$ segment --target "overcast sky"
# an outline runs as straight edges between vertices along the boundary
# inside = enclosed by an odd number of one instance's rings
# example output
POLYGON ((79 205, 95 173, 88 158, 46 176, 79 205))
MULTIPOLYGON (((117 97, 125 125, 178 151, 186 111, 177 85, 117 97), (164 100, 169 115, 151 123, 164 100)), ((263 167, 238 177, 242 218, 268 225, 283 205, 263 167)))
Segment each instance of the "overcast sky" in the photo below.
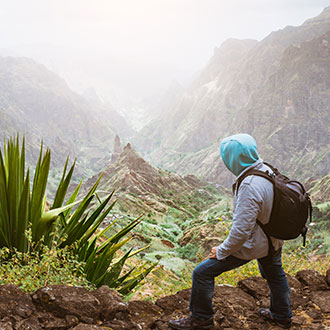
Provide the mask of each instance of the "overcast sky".
MULTIPOLYGON (((138 81, 137 77, 145 74, 145 78, 155 79, 157 75, 167 75, 166 79, 179 78, 184 73, 191 73, 202 68, 213 54, 213 49, 228 38, 251 38, 261 40, 272 31, 281 29, 288 25, 300 25, 308 18, 318 15, 324 7, 330 6, 330 0, 0 0, 0 47, 9 49, 35 47, 43 47, 51 50, 49 56, 56 49, 60 52, 64 52, 76 62, 83 61, 103 63, 107 61, 113 63, 102 74, 111 74, 118 85, 125 85, 125 80, 138 81)), ((95 65, 95 71, 103 71, 95 65)))

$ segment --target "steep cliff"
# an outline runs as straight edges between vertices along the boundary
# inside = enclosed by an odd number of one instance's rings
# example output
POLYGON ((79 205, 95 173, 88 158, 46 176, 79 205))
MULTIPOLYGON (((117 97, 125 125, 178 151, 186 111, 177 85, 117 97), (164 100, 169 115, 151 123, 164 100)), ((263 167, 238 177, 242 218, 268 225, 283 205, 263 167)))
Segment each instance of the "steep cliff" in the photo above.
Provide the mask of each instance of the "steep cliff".
POLYGON ((227 135, 242 132, 254 134, 260 148, 261 156, 293 175, 303 179, 312 177, 316 178, 328 174, 330 166, 327 144, 329 140, 329 86, 330 82, 329 59, 330 6, 317 17, 306 21, 302 26, 290 27, 272 33, 262 41, 258 42, 251 40, 229 40, 216 50, 213 57, 197 79, 185 92, 182 98, 169 114, 144 129, 141 133, 144 137, 144 143, 138 144, 138 150, 149 151, 149 159, 156 164, 183 173, 195 173, 204 179, 218 182, 224 180, 223 167, 219 159, 218 148, 220 140, 227 135))
POLYGON ((328 147, 330 137, 330 31, 322 36, 296 46, 291 46, 286 49, 281 59, 279 69, 268 80, 264 87, 258 90, 252 97, 245 110, 241 115, 241 119, 238 125, 238 130, 251 133, 259 142, 261 155, 293 174, 304 179, 324 176, 330 172, 330 151, 328 147))

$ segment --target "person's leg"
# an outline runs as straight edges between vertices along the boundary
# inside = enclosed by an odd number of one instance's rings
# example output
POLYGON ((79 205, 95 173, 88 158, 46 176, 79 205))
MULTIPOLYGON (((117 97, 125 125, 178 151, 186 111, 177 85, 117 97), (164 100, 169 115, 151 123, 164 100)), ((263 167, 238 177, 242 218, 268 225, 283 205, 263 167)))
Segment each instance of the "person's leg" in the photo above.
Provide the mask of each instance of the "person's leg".
POLYGON ((207 259, 196 267, 193 273, 192 280, 192 285, 190 303, 190 307, 191 315, 177 320, 170 320, 169 323, 170 327, 174 329, 194 329, 198 330, 205 329, 209 329, 213 328, 213 315, 212 300, 214 292, 214 278, 222 273, 238 267, 250 261, 248 260, 243 260, 230 256, 223 260, 207 259))
POLYGON ((225 259, 221 260, 213 259, 208 259, 203 262, 196 267, 193 272, 192 279, 192 285, 190 303, 190 309, 192 316, 198 318, 207 319, 213 316, 214 312, 212 306, 212 300, 214 293, 214 278, 218 276, 222 273, 231 270, 240 266, 250 261, 248 260, 244 260, 231 256, 230 256, 225 259))
POLYGON ((290 308, 290 289, 288 284, 287 279, 282 267, 281 255, 281 251, 279 251, 273 255, 258 259, 258 264, 260 272, 262 277, 266 279, 270 290, 270 309, 271 315, 274 320, 287 321, 291 319, 292 315, 290 308))

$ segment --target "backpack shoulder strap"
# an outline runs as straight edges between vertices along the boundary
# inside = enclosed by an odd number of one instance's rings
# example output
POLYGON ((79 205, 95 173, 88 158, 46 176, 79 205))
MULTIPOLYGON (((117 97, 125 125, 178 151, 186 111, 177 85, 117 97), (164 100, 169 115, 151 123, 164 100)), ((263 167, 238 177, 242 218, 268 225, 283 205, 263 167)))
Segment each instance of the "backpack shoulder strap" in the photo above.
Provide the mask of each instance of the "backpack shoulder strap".
POLYGON ((269 163, 264 161, 264 163, 263 161, 264 165, 269 166, 267 167, 271 168, 272 171, 277 174, 278 173, 279 173, 278 169, 274 167, 274 166, 269 163))
POLYGON ((239 188, 242 182, 247 176, 254 175, 260 176, 270 181, 270 182, 274 184, 274 179, 273 177, 268 171, 266 172, 254 169, 252 169, 248 171, 241 176, 236 183, 236 184, 233 188, 233 194, 235 191, 237 195, 237 193, 239 188))
POLYGON ((286 181, 290 181, 290 179, 286 176, 281 173, 280 172, 277 168, 267 162, 264 162, 264 164, 270 168, 276 176, 280 177, 282 180, 286 181))

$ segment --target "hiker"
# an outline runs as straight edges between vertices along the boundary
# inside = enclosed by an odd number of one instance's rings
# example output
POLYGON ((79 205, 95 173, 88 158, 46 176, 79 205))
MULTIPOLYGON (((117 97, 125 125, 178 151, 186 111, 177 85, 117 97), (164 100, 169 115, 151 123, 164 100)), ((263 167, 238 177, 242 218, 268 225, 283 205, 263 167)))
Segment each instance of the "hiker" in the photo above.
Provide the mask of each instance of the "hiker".
POLYGON ((247 134, 238 134, 225 138, 221 143, 220 150, 222 159, 225 165, 236 177, 233 187, 234 197, 233 222, 228 236, 222 244, 212 248, 208 258, 194 269, 192 277, 192 285, 190 301, 190 309, 191 315, 177 320, 170 320, 169 324, 172 329, 212 329, 214 324, 212 302, 214 291, 214 278, 225 272, 241 266, 256 258, 262 277, 266 279, 270 290, 270 309, 260 309, 259 314, 266 320, 272 321, 282 328, 287 328, 291 327, 290 292, 286 276, 282 268, 281 251, 283 241, 272 237, 268 238, 262 229, 257 223, 257 218, 263 225, 269 221, 273 203, 274 192, 272 183, 263 177, 255 175, 245 176, 237 191, 237 183, 244 173, 251 169, 272 173, 272 169, 264 164, 258 155, 256 142, 253 137, 247 134))

